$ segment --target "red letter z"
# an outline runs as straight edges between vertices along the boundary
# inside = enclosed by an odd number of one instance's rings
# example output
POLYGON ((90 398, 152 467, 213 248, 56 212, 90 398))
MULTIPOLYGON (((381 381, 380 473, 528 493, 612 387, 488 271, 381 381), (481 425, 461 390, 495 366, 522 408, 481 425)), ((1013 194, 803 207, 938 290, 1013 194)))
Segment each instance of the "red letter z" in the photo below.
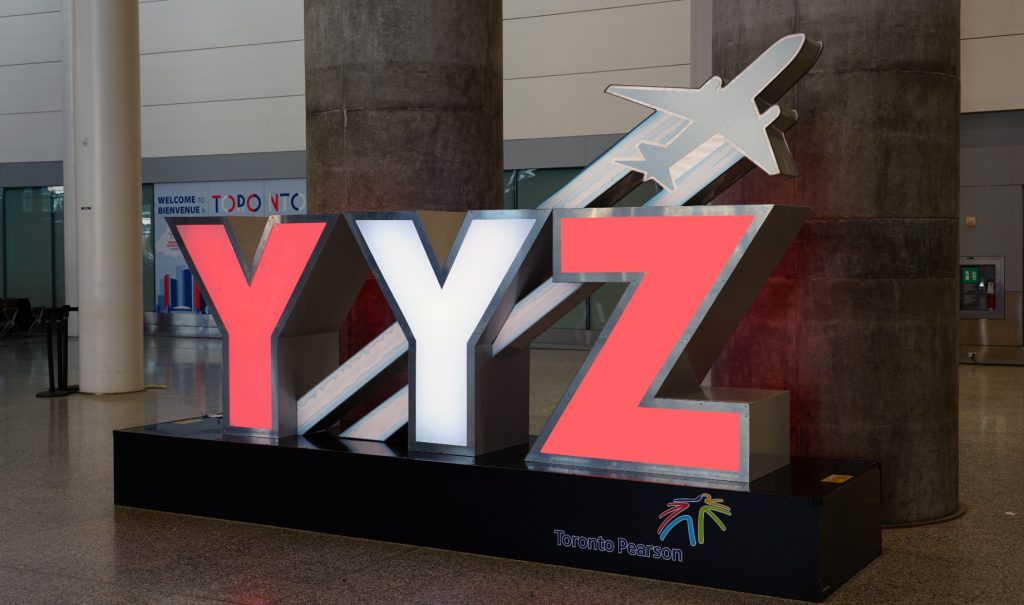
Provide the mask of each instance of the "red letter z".
POLYGON ((804 209, 754 206, 668 209, 619 209, 595 211, 555 211, 556 281, 625 281, 632 282, 583 366, 537 440, 527 460, 535 462, 632 470, 652 470, 688 474, 682 469, 696 469, 709 476, 732 477, 741 470, 741 418, 738 410, 709 407, 697 402, 679 401, 697 390, 715 357, 801 224, 804 209), (797 218, 776 237, 756 238, 773 209, 797 218), (747 251, 760 255, 756 262, 741 264, 747 251))

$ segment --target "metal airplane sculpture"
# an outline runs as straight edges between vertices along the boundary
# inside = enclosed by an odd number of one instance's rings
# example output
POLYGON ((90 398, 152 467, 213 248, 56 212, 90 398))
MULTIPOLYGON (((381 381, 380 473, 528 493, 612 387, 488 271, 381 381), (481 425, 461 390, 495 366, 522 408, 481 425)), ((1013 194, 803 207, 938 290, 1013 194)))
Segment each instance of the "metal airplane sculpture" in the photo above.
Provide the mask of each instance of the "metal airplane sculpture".
MULTIPOLYGON (((725 86, 719 76, 712 77, 700 89, 668 88, 612 85, 606 89, 608 93, 686 120, 687 124, 679 135, 666 145, 648 142, 639 143, 637 148, 642 158, 618 159, 617 163, 643 174, 645 180, 655 180, 663 189, 674 190, 676 185, 671 170, 677 163, 713 137, 720 136, 766 173, 796 176, 796 167, 780 129, 773 126, 783 113, 778 105, 771 105, 762 111, 758 106, 758 96, 799 57, 801 49, 806 42, 802 35, 793 35, 780 40, 725 86)), ((795 123, 795 113, 787 112, 784 123, 795 123)))

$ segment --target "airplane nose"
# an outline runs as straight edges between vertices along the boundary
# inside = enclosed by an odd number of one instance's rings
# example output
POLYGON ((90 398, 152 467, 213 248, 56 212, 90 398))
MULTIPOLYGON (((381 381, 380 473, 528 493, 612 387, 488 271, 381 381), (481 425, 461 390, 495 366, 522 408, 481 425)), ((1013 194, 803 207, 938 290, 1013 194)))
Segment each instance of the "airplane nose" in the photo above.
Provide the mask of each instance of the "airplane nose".
POLYGON ((771 57, 773 63, 785 65, 792 61, 797 55, 805 43, 806 39, 806 35, 802 33, 797 33, 786 36, 780 39, 765 51, 764 56, 771 57))

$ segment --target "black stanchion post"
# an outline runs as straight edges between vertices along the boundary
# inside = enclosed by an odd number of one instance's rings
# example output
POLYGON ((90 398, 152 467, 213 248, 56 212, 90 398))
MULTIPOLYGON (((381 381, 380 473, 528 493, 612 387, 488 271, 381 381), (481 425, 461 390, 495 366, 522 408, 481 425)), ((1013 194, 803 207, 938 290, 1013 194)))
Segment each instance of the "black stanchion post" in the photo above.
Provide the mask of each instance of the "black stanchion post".
MULTIPOLYGON (((46 326, 47 361, 48 371, 48 390, 46 393, 51 394, 55 392, 54 381, 53 349, 52 338, 52 318, 51 309, 47 308, 42 311, 43 316, 43 320, 46 326)), ((38 396, 46 396, 42 394, 38 396)))
POLYGON ((62 332, 63 332, 63 317, 61 308, 55 308, 54 316, 56 337, 57 339, 55 344, 56 354, 56 361, 57 389, 61 391, 64 387, 64 378, 62 372, 63 367, 64 351, 62 332))
POLYGON ((69 312, 78 308, 66 306, 60 307, 48 308, 43 311, 43 317, 46 324, 48 378, 48 390, 37 393, 37 397, 59 397, 68 395, 78 391, 78 385, 68 385, 68 324, 69 312))
POLYGON ((63 351, 63 362, 61 366, 62 373, 60 383, 60 388, 70 393, 78 392, 78 385, 68 385, 68 374, 69 356, 68 352, 69 342, 69 336, 68 332, 70 312, 77 311, 77 307, 66 305, 63 308, 63 321, 61 333, 61 339, 63 351))

